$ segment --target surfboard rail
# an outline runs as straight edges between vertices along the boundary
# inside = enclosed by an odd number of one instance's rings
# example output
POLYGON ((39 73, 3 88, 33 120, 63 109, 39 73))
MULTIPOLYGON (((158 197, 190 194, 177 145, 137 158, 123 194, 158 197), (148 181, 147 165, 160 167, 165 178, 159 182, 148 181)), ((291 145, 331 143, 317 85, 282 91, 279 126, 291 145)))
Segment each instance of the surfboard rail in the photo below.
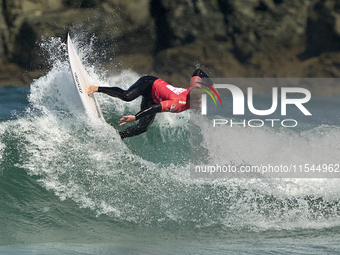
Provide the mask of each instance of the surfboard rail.
POLYGON ((85 111, 89 116, 94 116, 100 119, 104 120, 100 107, 98 103, 94 94, 88 96, 87 91, 87 87, 90 85, 89 76, 81 62, 80 58, 77 53, 69 34, 68 33, 67 43, 68 47, 68 51, 69 61, 75 86, 76 86, 78 94, 80 98, 85 111))

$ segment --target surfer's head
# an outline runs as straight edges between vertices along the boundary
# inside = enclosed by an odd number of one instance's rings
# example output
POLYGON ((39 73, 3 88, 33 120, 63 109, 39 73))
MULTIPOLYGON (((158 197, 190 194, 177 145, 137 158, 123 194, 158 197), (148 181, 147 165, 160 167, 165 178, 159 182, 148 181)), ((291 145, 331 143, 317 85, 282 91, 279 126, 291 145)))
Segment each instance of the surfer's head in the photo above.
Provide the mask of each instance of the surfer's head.
POLYGON ((190 109, 194 109, 199 110, 201 109, 201 98, 203 93, 204 95, 204 91, 201 90, 201 89, 193 87, 194 88, 191 88, 187 96, 187 103, 190 107, 190 109))
POLYGON ((201 87, 202 79, 201 77, 197 76, 192 76, 190 80, 190 88, 199 87, 201 87))
POLYGON ((190 90, 187 96, 187 103, 191 109, 193 109, 200 110, 201 106, 201 95, 203 94, 201 90, 199 89, 201 86, 202 79, 198 76, 192 76, 190 80, 190 90))

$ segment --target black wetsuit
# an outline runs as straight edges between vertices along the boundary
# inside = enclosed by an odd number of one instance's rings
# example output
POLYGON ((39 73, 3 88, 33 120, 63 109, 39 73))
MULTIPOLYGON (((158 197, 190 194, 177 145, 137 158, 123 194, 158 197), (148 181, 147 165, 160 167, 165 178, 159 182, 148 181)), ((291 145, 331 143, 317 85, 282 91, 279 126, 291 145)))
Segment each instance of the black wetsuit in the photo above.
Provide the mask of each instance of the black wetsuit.
MULTIPOLYGON (((156 104, 153 99, 151 94, 153 83, 159 78, 152 76, 144 76, 139 79, 132 85, 126 90, 124 90, 118 87, 99 87, 97 92, 101 92, 128 102, 133 100, 142 95, 141 111, 136 114, 136 120, 140 120, 137 124, 129 127, 123 131, 119 133, 122 139, 138 135, 147 131, 148 128, 152 123, 157 113, 162 111, 162 107, 160 103, 156 104)), ((208 75, 201 70, 202 69, 197 69, 192 76, 198 76, 201 78, 208 78, 208 84, 212 86, 212 82, 209 78, 208 75)))

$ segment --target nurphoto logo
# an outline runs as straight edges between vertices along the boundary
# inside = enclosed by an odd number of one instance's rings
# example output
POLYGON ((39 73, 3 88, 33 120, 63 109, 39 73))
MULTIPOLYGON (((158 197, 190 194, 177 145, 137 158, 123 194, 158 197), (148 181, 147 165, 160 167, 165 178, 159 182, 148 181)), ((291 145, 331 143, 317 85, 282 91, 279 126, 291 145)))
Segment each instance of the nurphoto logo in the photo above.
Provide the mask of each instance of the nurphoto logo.
MULTIPOLYGON (((308 116, 312 115, 303 104, 307 103, 311 98, 311 94, 308 89, 296 87, 280 87, 280 94, 278 87, 272 87, 272 104, 269 109, 261 110, 255 108, 253 101, 253 87, 247 87, 247 106, 249 111, 253 114, 259 116, 265 116, 273 114, 277 109, 279 104, 278 102, 279 94, 281 95, 280 102, 281 116, 287 116, 287 105, 294 105, 301 111, 303 115, 308 116), (299 98, 288 98, 288 95, 294 95, 299 94, 304 97, 299 98)), ((265 123, 270 124, 271 127, 274 127, 276 123, 280 123, 282 127, 295 127, 299 123, 294 119, 264 119, 266 120, 258 119, 251 119, 247 121, 244 119, 240 121, 234 121, 230 119, 213 119, 213 126, 222 125, 229 125, 232 127, 236 125, 255 127, 262 127, 265 123)), ((232 110, 234 116, 241 116, 245 115, 245 96, 241 89, 235 85, 229 84, 215 84, 214 88, 204 83, 200 83, 209 88, 216 96, 219 100, 222 107, 222 101, 219 94, 216 89, 228 89, 231 93, 233 101, 232 110)), ((201 115, 207 115, 207 94, 202 94, 202 100, 201 115)), ((208 90, 201 88, 203 90, 211 97, 216 105, 216 101, 213 95, 208 90)))

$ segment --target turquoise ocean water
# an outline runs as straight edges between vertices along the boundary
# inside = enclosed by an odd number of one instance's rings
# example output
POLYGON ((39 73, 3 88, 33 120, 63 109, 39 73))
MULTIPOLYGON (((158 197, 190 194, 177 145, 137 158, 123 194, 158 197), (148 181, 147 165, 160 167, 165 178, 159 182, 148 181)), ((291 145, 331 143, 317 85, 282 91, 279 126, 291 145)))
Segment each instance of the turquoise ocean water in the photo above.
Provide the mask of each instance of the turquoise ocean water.
MULTIPOLYGON (((115 128, 120 129, 117 123, 121 115, 138 112, 140 101, 126 103, 104 95, 97 96, 107 123, 103 123, 90 120, 77 111, 78 106, 70 101, 72 78, 65 52, 65 45, 58 39, 54 39, 46 45, 53 48, 50 71, 27 87, 20 88, 9 86, 0 88, 0 254, 340 254, 339 179, 191 179, 189 169, 190 147, 189 113, 175 114, 159 114, 147 133, 131 139, 138 154, 135 155, 130 144, 120 139, 115 128)), ((316 102, 329 110, 315 110, 314 118, 304 130, 290 132, 276 131, 281 141, 295 140, 299 151, 310 152, 340 164, 340 129, 339 118, 340 99, 320 99, 316 102), (321 142, 330 148, 325 155, 316 149, 321 142)), ((240 139, 252 139, 260 141, 272 151, 280 151, 283 147, 270 130, 264 129, 247 133, 239 129, 229 129, 230 143, 237 144, 240 139)), ((100 71, 92 65, 86 67, 93 83, 108 86, 116 85, 126 88, 138 78, 138 74, 128 71, 113 76, 108 80, 103 78, 100 71)), ((240 158, 250 164, 257 149, 241 144, 234 150, 245 154, 230 153, 230 163, 240 158)), ((77 45, 85 63, 91 50, 77 45)), ((202 137, 213 135, 203 130, 202 137)), ((283 150, 287 157, 291 157, 291 152, 283 150)), ((197 115, 197 119, 204 120, 201 115, 197 115)))

